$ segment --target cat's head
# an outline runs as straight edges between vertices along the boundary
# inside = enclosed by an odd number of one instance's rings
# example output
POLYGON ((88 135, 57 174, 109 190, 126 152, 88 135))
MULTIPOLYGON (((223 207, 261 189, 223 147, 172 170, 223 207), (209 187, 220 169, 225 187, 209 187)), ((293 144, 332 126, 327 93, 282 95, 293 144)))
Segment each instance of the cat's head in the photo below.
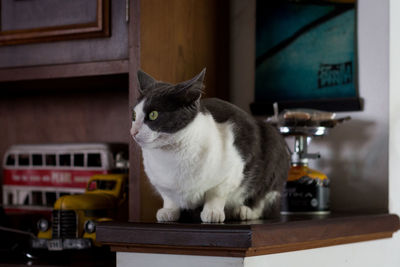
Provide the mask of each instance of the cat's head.
POLYGON ((135 141, 143 148, 153 148, 162 147, 173 143, 175 134, 191 123, 199 112, 199 103, 202 92, 205 68, 200 73, 191 79, 177 84, 171 84, 158 81, 144 72, 139 70, 137 74, 139 83, 139 98, 132 112, 132 126, 130 132, 135 141))

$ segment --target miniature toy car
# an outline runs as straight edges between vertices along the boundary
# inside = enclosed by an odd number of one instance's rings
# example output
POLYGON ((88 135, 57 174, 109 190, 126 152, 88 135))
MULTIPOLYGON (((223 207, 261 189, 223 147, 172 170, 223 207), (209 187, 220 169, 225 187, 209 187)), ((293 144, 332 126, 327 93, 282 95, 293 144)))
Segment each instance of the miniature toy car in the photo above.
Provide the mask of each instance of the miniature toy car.
POLYGON ((85 193, 80 195, 74 195, 62 196, 55 202, 51 222, 43 218, 39 220, 37 226, 39 231, 38 238, 32 241, 32 247, 36 249, 60 250, 73 249, 85 249, 101 245, 96 242, 96 223, 103 221, 109 221, 115 219, 118 215, 118 211, 125 205, 127 198, 127 190, 128 174, 99 174, 91 177, 88 183, 85 193))

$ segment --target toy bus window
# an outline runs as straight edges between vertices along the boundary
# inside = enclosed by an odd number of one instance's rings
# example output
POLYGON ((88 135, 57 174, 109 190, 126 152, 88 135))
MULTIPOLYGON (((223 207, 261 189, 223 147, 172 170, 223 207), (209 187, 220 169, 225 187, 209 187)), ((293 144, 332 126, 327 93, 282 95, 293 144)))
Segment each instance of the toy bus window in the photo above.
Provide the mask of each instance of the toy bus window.
POLYGON ((61 192, 59 193, 60 197, 62 196, 69 195, 71 194, 67 192, 61 192))
POLYGON ((14 204, 13 201, 13 193, 9 192, 7 196, 8 196, 8 203, 7 204, 9 205, 13 205, 14 204))
POLYGON ((35 166, 42 166, 43 164, 43 158, 41 154, 32 154, 32 165, 35 166))
POLYGON ((28 199, 30 199, 30 195, 28 194, 27 194, 23 202, 23 205, 29 205, 30 204, 30 200, 28 199))
POLYGON ((53 206, 56 200, 56 193, 54 192, 47 192, 45 193, 46 201, 46 205, 49 206, 53 206))
POLYGON ((74 166, 77 167, 83 167, 84 165, 84 154, 80 153, 81 154, 74 154, 74 166))
POLYGON ((9 154, 7 157, 6 161, 6 165, 9 166, 15 166, 15 154, 9 154))
POLYGON ((19 154, 18 159, 18 165, 21 166, 29 166, 29 154, 19 154))
POLYGON ((56 166, 56 158, 55 154, 46 154, 45 156, 46 166, 56 166))
POLYGON ((59 165, 62 166, 71 166, 71 155, 69 154, 60 154, 59 157, 59 165))
POLYGON ((88 153, 88 159, 87 166, 90 167, 101 167, 101 155, 98 153, 88 153))
POLYGON ((32 194, 32 205, 39 206, 43 205, 43 195, 41 191, 33 191, 32 194))

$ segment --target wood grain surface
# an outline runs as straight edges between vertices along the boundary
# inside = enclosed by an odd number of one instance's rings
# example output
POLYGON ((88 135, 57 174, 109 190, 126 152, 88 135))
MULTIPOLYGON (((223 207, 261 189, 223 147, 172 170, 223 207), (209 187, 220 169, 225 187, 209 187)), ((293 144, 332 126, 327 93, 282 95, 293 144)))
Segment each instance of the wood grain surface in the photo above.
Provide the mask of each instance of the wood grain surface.
MULTIPOLYGON (((138 96, 138 88, 137 71, 140 66, 140 0, 132 0, 131 3, 130 9, 129 42, 129 100, 128 121, 132 121, 132 110, 136 103, 138 96)), ((139 146, 135 143, 131 137, 129 139, 129 157, 130 161, 129 182, 129 220, 139 220, 141 211, 141 188, 142 180, 145 176, 143 169, 141 151, 139 146)))
MULTIPOLYGON (((205 83, 205 97, 219 97, 227 100, 229 89, 228 79, 229 57, 229 0, 220 1, 208 0, 191 1, 171 0, 167 1, 161 0, 133 0, 131 5, 130 40, 130 107, 135 106, 137 96, 136 71, 138 67, 158 79, 166 82, 175 83, 189 79, 200 72, 203 68, 207 68, 205 83)), ((130 158, 131 173, 130 180, 131 185, 130 220, 153 220, 157 209, 161 207, 162 201, 150 184, 143 170, 141 159, 140 149, 132 142, 130 158)))
POLYGON ((112 247, 116 251, 202 255, 235 256, 239 257, 261 255, 344 244, 391 237, 399 228, 399 216, 391 214, 361 215, 351 215, 336 214, 321 218, 284 216, 278 220, 239 222, 234 222, 222 224, 158 223, 142 223, 138 222, 124 223, 108 222, 97 226, 97 240, 112 247))

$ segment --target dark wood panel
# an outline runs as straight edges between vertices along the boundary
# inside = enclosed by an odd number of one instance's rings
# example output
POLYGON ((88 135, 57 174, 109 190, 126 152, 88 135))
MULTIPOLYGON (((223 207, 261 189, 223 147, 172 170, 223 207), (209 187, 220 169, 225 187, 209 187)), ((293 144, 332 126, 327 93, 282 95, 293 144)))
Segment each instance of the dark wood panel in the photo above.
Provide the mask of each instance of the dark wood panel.
POLYGON ((1 29, 5 31, 8 30, 23 30, 46 27, 87 23, 96 21, 97 13, 97 6, 98 0, 88 0, 84 1, 80 0, 71 0, 67 1, 61 0, 33 0, 25 1, 1 0, 1 29))
POLYGON ((309 242, 325 240, 331 240, 339 238, 357 237, 369 234, 384 233, 396 231, 399 227, 399 218, 395 215, 385 215, 345 216, 341 216, 337 217, 334 215, 325 219, 315 220, 310 221, 306 220, 292 221, 275 223, 268 226, 261 224, 252 225, 253 234, 252 245, 258 247, 262 247, 282 245, 293 243, 309 242))
POLYGON ((46 94, 55 94, 58 90, 62 96, 68 92, 72 95, 76 94, 77 91, 81 90, 96 93, 107 91, 114 89, 117 91, 124 87, 127 91, 129 77, 127 73, 119 73, 117 74, 96 75, 90 76, 75 76, 64 78, 35 79, 14 81, 0 82, 0 97, 4 97, 12 95, 17 96, 23 96, 27 97, 31 95, 35 96, 39 94, 45 95, 46 94))
POLYGON ((140 11, 141 15, 140 38, 141 48, 141 68, 158 79, 168 82, 176 83, 189 79, 206 67, 207 71, 205 81, 206 86, 205 91, 205 97, 227 97, 229 89, 228 81, 229 65, 228 61, 229 55, 229 0, 218 1, 210 0, 190 1, 172 0, 168 1, 156 0, 141 1, 140 11))
MULTIPOLYGON (((130 8, 129 12, 130 17, 129 36, 129 104, 128 121, 132 121, 132 110, 138 97, 138 82, 136 74, 140 64, 140 0, 130 0, 130 8)), ((130 185, 129 190, 129 220, 140 220, 141 202, 141 177, 144 177, 142 163, 141 151, 137 144, 133 140, 133 139, 129 137, 130 153, 129 157, 130 161, 129 181, 130 185)))
MULTIPOLYGON (((8 30, 2 30, 0 25, 0 45, 23 44, 27 43, 56 41, 65 40, 98 37, 106 37, 110 35, 110 0, 97 0, 96 19, 92 22, 85 23, 44 27, 28 29, 8 30)), ((62 9, 62 6, 57 7, 62 9)), ((79 10, 75 11, 79 13, 79 10)))
POLYGON ((286 252, 316 248, 360 242, 392 237, 392 233, 378 233, 376 234, 370 234, 359 236, 343 238, 305 242, 275 246, 247 248, 213 247, 201 247, 179 246, 146 245, 130 245, 110 244, 112 251, 121 252, 151 253, 172 254, 190 255, 211 256, 238 257, 244 257, 265 255, 286 252))
POLYGON ((247 256, 255 256, 286 252, 318 248, 330 246, 347 244, 352 243, 368 241, 387 238, 391 238, 394 232, 384 232, 385 233, 362 234, 364 235, 342 237, 320 240, 308 241, 304 242, 292 243, 277 245, 262 247, 257 247, 248 249, 245 254, 247 256))
POLYGON ((128 73, 128 60, 117 60, 113 61, 93 62, 84 63, 70 64, 30 67, 8 68, 0 68, 0 82, 46 79, 63 78, 75 77, 107 75, 124 73, 128 73))
MULTIPOLYGON (((205 67, 207 68, 205 83, 205 97, 218 97, 227 99, 229 90, 229 45, 229 0, 216 1, 212 0, 187 1, 175 0, 164 1, 160 0, 135 0, 132 5, 136 7, 136 11, 131 11, 131 18, 140 18, 140 26, 138 30, 131 32, 130 36, 137 36, 129 46, 138 46, 140 51, 140 68, 160 80, 172 83, 176 83, 189 79, 198 73, 205 67), (140 40, 139 45, 136 40, 140 40)), ((140 218, 146 220, 154 219, 156 211, 162 205, 162 201, 150 184, 139 162, 131 162, 131 167, 135 168, 136 174, 132 174, 132 179, 137 179, 134 183, 138 188, 134 196, 136 200, 130 205, 136 205, 140 204, 140 208, 134 206, 132 211, 140 214, 132 214, 131 218, 140 218)), ((132 79, 136 79, 136 73, 131 71, 132 79)), ((137 157, 140 152, 133 152, 137 157)), ((131 90, 137 90, 132 85, 131 90)), ((135 99, 130 98, 133 104, 135 99)), ((135 23, 130 26, 135 28, 135 23)), ((132 91, 131 97, 135 96, 132 91)), ((131 80, 131 84, 136 80, 131 80)), ((132 159, 135 156, 131 154, 132 159)))
POLYGON ((116 223, 111 222, 100 224, 97 228, 97 240, 101 242, 112 246, 115 251, 123 251, 202 255, 239 256, 251 256, 306 249, 336 245, 391 237, 393 233, 398 230, 400 225, 398 216, 390 214, 364 215, 345 215, 335 214, 326 217, 317 219, 309 217, 282 216, 279 220, 240 222, 233 222, 222 224, 157 223, 116 223))
MULTIPOLYGON (((251 225, 247 225, 211 224, 184 224, 142 223, 120 223, 118 224, 107 224, 100 227, 106 227, 108 232, 112 232, 112 240, 118 240, 117 243, 134 244, 148 244, 178 246, 185 246, 216 247, 247 248, 252 245, 251 225), (126 231, 130 232, 129 236, 126 231)), ((112 241, 107 239, 106 232, 98 231, 97 236, 98 240, 107 242, 112 241)))

